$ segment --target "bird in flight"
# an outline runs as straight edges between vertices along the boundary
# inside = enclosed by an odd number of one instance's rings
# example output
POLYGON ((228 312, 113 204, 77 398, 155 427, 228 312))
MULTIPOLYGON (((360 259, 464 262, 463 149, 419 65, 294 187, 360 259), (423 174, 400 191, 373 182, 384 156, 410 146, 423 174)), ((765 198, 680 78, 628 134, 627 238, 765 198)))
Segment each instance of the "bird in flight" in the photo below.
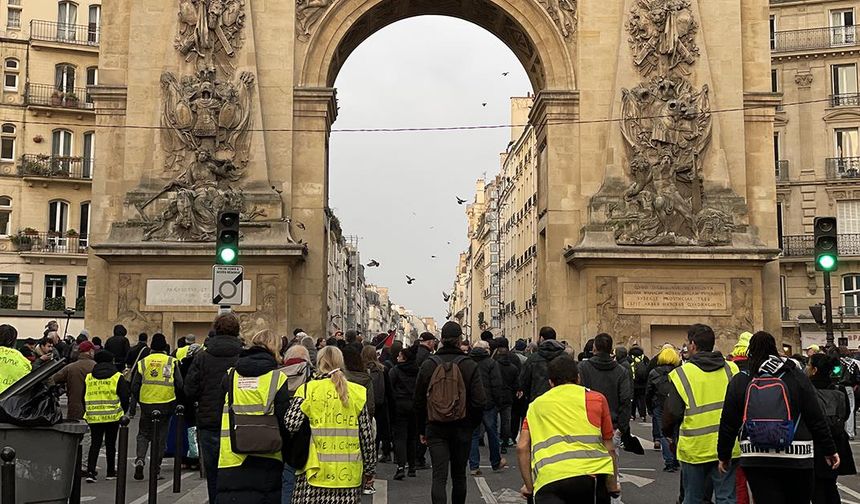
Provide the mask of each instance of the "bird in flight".
POLYGON ((442 293, 443 299, 446 303, 447 302, 451 299, 451 295, 448 294, 443 291, 442 293))
POLYGON ((503 72, 502 75, 503 76, 508 76, 509 74, 509 72, 505 71, 507 72, 503 72))
POLYGON ((464 204, 468 200, 463 199, 458 196, 455 198, 457 199, 457 203, 460 205, 464 204))
POLYGON ((367 264, 367 267, 371 267, 371 268, 380 266, 380 263, 374 259, 367 264))
POLYGON ((482 107, 486 107, 487 105, 486 101, 485 103, 484 101, 482 104, 482 107))
POLYGON ((434 259, 438 256, 434 255, 429 256, 432 258, 430 259, 434 259))
POLYGON ((415 281, 416 279, 407 275, 406 276, 408 285, 412 285, 415 281))

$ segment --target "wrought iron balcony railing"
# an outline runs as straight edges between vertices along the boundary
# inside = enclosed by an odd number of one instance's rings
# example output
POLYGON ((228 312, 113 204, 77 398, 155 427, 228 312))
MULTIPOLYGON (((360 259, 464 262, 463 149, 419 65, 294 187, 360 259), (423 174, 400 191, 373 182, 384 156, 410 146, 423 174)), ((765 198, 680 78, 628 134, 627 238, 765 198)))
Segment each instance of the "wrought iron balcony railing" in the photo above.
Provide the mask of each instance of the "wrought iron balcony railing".
POLYGON ((860 93, 842 93, 838 94, 830 95, 830 107, 856 106, 860 106, 860 93))
POLYGON ((27 104, 36 106, 62 108, 92 110, 94 106, 86 88, 72 88, 58 89, 55 85, 34 83, 29 83, 26 87, 26 91, 25 95, 27 104))
POLYGON ((777 182, 784 182, 788 181, 789 177, 789 160, 775 160, 775 173, 777 182))
POLYGON ((835 158, 825 158, 825 170, 827 179, 860 178, 860 157, 839 157, 835 158))
MULTIPOLYGON (((814 252, 814 244, 813 235, 790 235, 782 237, 782 249, 784 257, 811 257, 814 252)), ((838 253, 842 256, 860 256, 860 234, 838 234, 838 253)))
POLYGON ((87 254, 88 240, 87 235, 80 235, 71 230, 63 233, 57 232, 37 232, 30 229, 26 229, 12 236, 11 240, 13 245, 18 252, 27 253, 66 254, 87 254))
POLYGON ((43 177, 60 179, 83 180, 91 180, 95 161, 90 157, 56 156, 52 156, 40 154, 27 154, 22 156, 18 171, 22 177, 43 177))
POLYGON ((97 47, 99 43, 100 30, 98 24, 80 25, 40 20, 32 20, 30 24, 30 38, 34 40, 63 43, 66 44, 92 46, 97 47))
POLYGON ((838 26, 836 27, 826 27, 807 29, 780 31, 773 33, 771 40, 771 50, 776 53, 853 46, 858 44, 855 26, 838 26))

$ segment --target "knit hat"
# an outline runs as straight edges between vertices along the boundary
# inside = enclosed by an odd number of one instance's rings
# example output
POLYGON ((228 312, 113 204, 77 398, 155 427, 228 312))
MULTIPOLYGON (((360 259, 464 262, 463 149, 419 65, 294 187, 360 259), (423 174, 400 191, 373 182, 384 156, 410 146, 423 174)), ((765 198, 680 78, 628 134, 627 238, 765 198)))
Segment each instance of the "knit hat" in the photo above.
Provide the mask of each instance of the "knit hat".
POLYGON ((94 346, 91 342, 87 341, 85 341, 79 345, 78 349, 80 353, 85 353, 94 350, 94 346))
POLYGON ((114 354, 107 350, 103 350, 96 353, 94 359, 96 363, 114 363, 114 354))
POLYGON ((743 332, 739 337, 737 344, 734 347, 731 353, 731 357, 746 357, 747 355, 749 345, 752 334, 749 332, 743 332))
POLYGON ((519 351, 521 352, 526 350, 527 346, 527 342, 524 339, 520 338, 522 339, 518 339, 515 345, 515 350, 519 351))
POLYGON ((157 333, 153 335, 152 340, 150 346, 153 351, 157 352, 166 351, 168 347, 165 336, 161 333, 157 333))

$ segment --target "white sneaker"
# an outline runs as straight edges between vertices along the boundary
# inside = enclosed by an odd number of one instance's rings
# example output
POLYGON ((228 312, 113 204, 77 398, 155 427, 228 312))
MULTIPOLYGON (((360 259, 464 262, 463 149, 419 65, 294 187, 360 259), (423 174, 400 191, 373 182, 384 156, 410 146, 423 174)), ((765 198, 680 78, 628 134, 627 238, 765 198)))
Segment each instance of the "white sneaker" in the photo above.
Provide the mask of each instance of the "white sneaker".
POLYGON ((612 496, 611 499, 611 504, 623 504, 623 503, 620 496, 612 496))
POLYGON ((376 492, 375 488, 372 486, 366 486, 363 491, 363 494, 366 495, 374 495, 376 492))

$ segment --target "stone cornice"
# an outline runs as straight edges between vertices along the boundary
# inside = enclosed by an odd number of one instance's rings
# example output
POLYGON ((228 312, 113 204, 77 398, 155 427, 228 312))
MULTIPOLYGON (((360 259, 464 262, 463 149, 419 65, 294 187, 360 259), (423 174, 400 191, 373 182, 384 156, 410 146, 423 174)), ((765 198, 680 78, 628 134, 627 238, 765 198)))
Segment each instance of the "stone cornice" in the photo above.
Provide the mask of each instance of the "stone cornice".
POLYGON ((301 87, 294 87, 294 113, 297 118, 314 118, 326 120, 326 129, 330 129, 337 117, 337 101, 335 88, 301 87))
POLYGON ((545 90, 537 92, 529 117, 529 123, 534 125, 537 138, 544 138, 545 128, 549 123, 562 124, 571 124, 579 120, 579 109, 580 95, 579 91, 545 90))
POLYGON ((744 92, 744 117, 746 122, 773 122, 776 114, 776 110, 782 103, 782 93, 764 92, 744 92))
POLYGON ((814 50, 803 50, 781 53, 772 53, 772 62, 782 62, 796 60, 800 60, 819 59, 852 56, 856 56, 860 55, 860 46, 852 46, 854 47, 834 48, 829 48, 814 50))
POLYGON ((128 94, 128 88, 124 85, 102 85, 88 87, 88 95, 98 104, 96 109, 111 109, 110 114, 114 114, 118 110, 124 111, 126 109, 128 94))

